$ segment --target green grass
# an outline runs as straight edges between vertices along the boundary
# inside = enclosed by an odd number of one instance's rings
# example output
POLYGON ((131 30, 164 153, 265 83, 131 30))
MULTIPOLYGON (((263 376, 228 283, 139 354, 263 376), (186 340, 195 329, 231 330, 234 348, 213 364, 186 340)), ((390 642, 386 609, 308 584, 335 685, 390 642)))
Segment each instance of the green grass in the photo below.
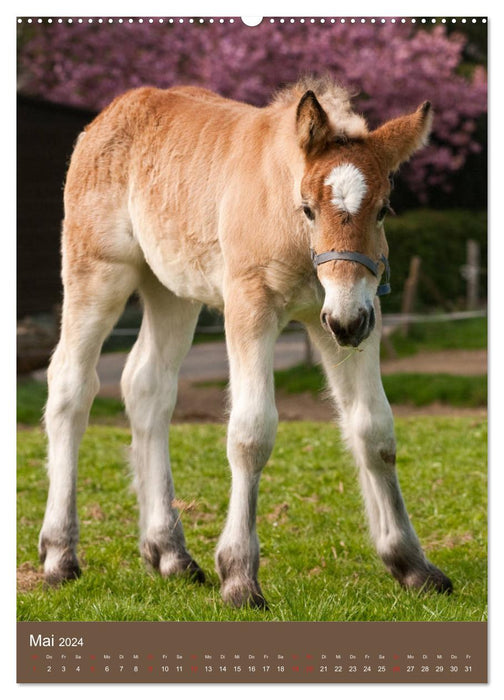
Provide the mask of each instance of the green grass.
MULTIPOLYGON (((47 387, 46 383, 27 378, 18 380, 17 385, 17 423, 24 425, 35 425, 40 424, 43 416, 44 407, 47 399, 47 387)), ((124 408, 122 401, 112 398, 96 397, 91 408, 90 418, 92 421, 106 423, 125 417, 124 408)))
POLYGON ((18 562, 22 580, 36 580, 18 596, 18 620, 400 620, 486 620, 486 423, 483 419, 422 417, 397 421, 399 475, 411 518, 430 559, 452 578, 456 591, 450 597, 404 591, 388 576, 369 542, 355 473, 350 456, 343 450, 336 428, 326 423, 292 423, 280 425, 275 451, 262 477, 258 521, 262 552, 260 579, 271 608, 268 612, 230 609, 221 602, 213 561, 214 550, 225 519, 230 479, 225 457, 225 425, 183 425, 171 427, 171 446, 177 497, 184 505, 181 515, 189 548, 209 577, 203 586, 180 579, 164 580, 145 569, 138 554, 137 507, 124 457, 130 435, 125 428, 91 425, 82 443, 78 495, 81 538, 79 553, 83 569, 82 579, 54 590, 46 590, 39 577, 37 538, 43 515, 47 487, 44 438, 39 427, 21 430, 18 439, 18 562))
MULTIPOLYGON (((396 330, 389 336, 391 342, 398 357, 410 356, 422 351, 436 351, 460 349, 469 350, 479 350, 487 348, 488 323, 486 318, 487 317, 441 322, 414 323, 410 325, 407 337, 403 336, 400 330, 396 330)), ((382 347, 382 353, 386 350, 382 347)))
POLYGON ((427 406, 433 403, 439 403, 459 407, 475 408, 487 406, 487 376, 457 376, 445 374, 423 374, 405 373, 383 376, 383 384, 389 401, 393 404, 410 404, 416 406, 427 406))
MULTIPOLYGON (((483 407, 487 405, 487 376, 459 376, 444 374, 427 374, 399 373, 382 377, 384 388, 390 403, 395 404, 407 404, 417 406, 425 406, 435 402, 460 407, 483 407)), ((322 370, 319 366, 310 366, 300 365, 293 368, 276 372, 275 377, 276 388, 291 394, 306 392, 317 395, 323 390, 326 385, 322 370)))

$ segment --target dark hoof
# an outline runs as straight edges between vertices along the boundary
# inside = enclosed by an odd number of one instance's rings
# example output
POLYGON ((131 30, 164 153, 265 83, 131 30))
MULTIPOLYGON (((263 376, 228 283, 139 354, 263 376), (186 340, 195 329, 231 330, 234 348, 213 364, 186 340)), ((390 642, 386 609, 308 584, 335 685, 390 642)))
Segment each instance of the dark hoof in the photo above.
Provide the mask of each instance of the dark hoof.
POLYGON ((403 587, 407 589, 415 589, 424 592, 428 592, 433 591, 442 594, 450 595, 453 591, 453 585, 451 581, 440 569, 429 563, 426 568, 412 571, 406 573, 398 574, 392 570, 393 575, 397 578, 403 587))
POLYGON ((168 577, 176 575, 184 575, 193 581, 200 583, 204 583, 206 579, 203 571, 192 557, 186 552, 181 553, 176 551, 162 551, 158 545, 148 542, 144 542, 141 548, 141 552, 144 559, 151 567, 159 572, 164 577, 168 577))
POLYGON ((192 581, 201 584, 205 584, 206 578, 204 571, 200 567, 195 560, 191 559, 188 565, 183 573, 192 581))
POLYGON ((44 582, 51 587, 56 587, 62 584, 78 579, 82 573, 80 568, 77 562, 75 562, 71 565, 62 567, 44 573, 44 582))
POLYGON ((441 594, 451 594, 453 591, 453 585, 450 579, 440 570, 438 568, 431 565, 427 572, 420 572, 406 577, 405 583, 405 587, 418 589, 424 591, 434 591, 441 594))
POLYGON ((221 594, 224 602, 236 608, 250 607, 256 609, 269 610, 268 604, 264 597, 257 581, 229 580, 222 584, 221 594))
POLYGON ((175 557, 171 554, 167 555, 166 554, 161 556, 157 569, 163 578, 174 576, 183 576, 194 582, 202 584, 205 583, 206 578, 203 571, 194 559, 190 558, 188 559, 175 557))
POLYGON ((82 574, 73 546, 49 545, 45 538, 41 538, 39 546, 39 557, 42 564, 44 564, 44 581, 49 586, 57 586, 68 581, 77 580, 82 574))

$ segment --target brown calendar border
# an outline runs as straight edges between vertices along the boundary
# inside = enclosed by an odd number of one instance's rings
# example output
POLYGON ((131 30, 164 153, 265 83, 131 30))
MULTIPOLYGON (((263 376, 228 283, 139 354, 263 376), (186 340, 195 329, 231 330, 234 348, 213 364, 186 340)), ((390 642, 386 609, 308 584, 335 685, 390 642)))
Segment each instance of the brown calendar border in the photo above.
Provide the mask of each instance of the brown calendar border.
POLYGON ((17 622, 17 683, 366 683, 487 683, 487 622, 17 622))

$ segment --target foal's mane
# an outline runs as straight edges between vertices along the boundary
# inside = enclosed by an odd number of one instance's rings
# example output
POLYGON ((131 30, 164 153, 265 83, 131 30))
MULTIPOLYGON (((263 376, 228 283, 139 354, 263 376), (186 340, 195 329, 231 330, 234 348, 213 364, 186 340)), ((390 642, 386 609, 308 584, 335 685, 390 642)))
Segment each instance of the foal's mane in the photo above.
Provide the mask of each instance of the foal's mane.
POLYGON ((368 133, 366 121, 361 115, 355 113, 352 108, 351 100, 357 94, 338 84, 328 75, 320 77, 308 76, 302 77, 299 81, 277 92, 273 98, 272 105, 287 107, 298 102, 309 89, 314 93, 327 114, 336 136, 351 138, 361 138, 368 133))

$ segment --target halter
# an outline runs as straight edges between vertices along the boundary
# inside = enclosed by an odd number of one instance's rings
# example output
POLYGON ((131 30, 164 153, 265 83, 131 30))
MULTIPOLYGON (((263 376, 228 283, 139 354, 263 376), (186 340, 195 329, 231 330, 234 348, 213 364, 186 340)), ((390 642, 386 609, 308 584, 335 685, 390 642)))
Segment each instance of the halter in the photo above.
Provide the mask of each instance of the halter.
POLYGON ((384 255, 381 254, 378 264, 365 255, 357 252, 345 251, 328 251, 317 255, 314 250, 310 249, 312 261, 315 269, 321 264, 333 260, 343 260, 356 262, 364 266, 371 271, 374 276, 378 278, 378 274, 379 262, 383 263, 385 267, 385 282, 379 285, 377 289, 376 296, 382 296, 391 293, 390 278, 390 268, 388 260, 384 255))

